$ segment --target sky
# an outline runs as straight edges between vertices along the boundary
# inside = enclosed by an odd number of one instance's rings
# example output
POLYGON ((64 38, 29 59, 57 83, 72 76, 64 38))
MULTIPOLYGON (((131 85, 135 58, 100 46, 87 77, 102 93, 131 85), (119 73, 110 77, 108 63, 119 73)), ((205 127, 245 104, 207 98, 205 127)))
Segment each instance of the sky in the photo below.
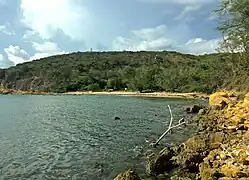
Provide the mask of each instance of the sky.
POLYGON ((130 50, 134 51, 147 50, 170 50, 193 54, 203 54, 215 52, 221 39, 221 33, 216 31, 217 21, 217 17, 211 12, 218 7, 220 0, 114 0, 0 0, 0 68, 6 68, 21 63, 53 55, 81 51, 88 51, 92 48, 93 51, 119 51, 130 50))

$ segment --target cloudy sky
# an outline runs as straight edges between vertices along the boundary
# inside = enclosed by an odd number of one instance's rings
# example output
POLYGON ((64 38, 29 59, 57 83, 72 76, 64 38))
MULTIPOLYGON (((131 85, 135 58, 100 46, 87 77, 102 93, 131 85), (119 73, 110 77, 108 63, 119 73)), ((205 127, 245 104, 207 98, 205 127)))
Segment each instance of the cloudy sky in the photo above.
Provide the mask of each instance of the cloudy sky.
POLYGON ((174 50, 186 53, 201 54, 214 52, 219 42, 220 37, 220 33, 215 30, 216 24, 216 17, 212 14, 212 10, 218 7, 219 0, 113 0, 0 0, 0 67, 8 67, 20 63, 51 55, 71 52, 76 51, 87 51, 91 48, 98 51, 117 50, 174 50))

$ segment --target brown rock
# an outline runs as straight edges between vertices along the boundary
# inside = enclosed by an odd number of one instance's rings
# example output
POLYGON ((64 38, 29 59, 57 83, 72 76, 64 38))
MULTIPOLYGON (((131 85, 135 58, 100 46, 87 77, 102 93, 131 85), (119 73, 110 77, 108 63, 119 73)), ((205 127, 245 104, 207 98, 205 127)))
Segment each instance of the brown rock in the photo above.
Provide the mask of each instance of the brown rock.
POLYGON ((231 164, 231 165, 226 164, 221 167, 221 171, 226 177, 237 178, 241 175, 239 167, 236 166, 231 164))
POLYGON ((152 154, 148 159, 148 161, 146 169, 147 174, 151 176, 156 176, 160 174, 162 174, 174 168, 171 159, 174 155, 174 152, 169 148, 164 148, 157 156, 156 154, 152 154))
POLYGON ((183 150, 181 151, 177 157, 177 164, 181 166, 184 169, 190 172, 191 172, 195 173, 199 171, 199 165, 203 160, 204 156, 205 158, 205 153, 208 149, 209 145, 208 144, 208 139, 206 135, 198 135, 191 138, 185 142, 185 146, 183 150))
POLYGON ((209 145, 211 149, 215 149, 220 147, 221 143, 222 143, 225 136, 226 135, 222 132, 215 132, 217 133, 212 133, 209 135, 209 139, 210 143, 209 145))
POLYGON ((195 136, 191 138, 188 139, 185 143, 185 148, 190 150, 193 151, 198 152, 206 150, 208 148, 207 137, 204 136, 206 135, 199 135, 195 136))
POLYGON ((194 106, 189 106, 185 108, 185 112, 186 111, 189 113, 199 113, 200 110, 204 108, 204 106, 196 105, 192 105, 194 106))
POLYGON ((240 150, 238 154, 238 158, 239 162, 245 165, 249 164, 248 163, 249 157, 246 151, 247 150, 240 150))
POLYGON ((121 173, 114 178, 114 180, 141 180, 141 179, 133 170, 129 169, 130 170, 125 171, 127 172, 121 173))
POLYGON ((200 166, 200 172, 201 180, 212 180, 217 179, 223 176, 224 175, 218 172, 214 169, 210 167, 208 163, 202 163, 200 166))

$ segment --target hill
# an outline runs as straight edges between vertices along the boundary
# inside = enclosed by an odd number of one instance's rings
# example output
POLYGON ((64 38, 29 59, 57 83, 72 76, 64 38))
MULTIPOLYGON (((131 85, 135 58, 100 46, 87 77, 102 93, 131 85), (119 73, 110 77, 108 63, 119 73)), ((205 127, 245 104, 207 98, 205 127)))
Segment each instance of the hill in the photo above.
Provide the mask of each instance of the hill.
POLYGON ((122 90, 126 88, 131 91, 157 91, 180 92, 201 92, 210 93, 221 87, 226 83, 226 79, 229 75, 229 64, 227 58, 220 54, 214 54, 198 56, 165 51, 161 52, 150 52, 144 51, 136 52, 125 51, 121 52, 77 52, 69 54, 60 55, 44 58, 30 62, 23 63, 7 69, 0 69, 0 80, 3 87, 10 89, 28 91, 32 90, 48 92, 88 91, 99 91, 109 89, 118 90, 122 90))

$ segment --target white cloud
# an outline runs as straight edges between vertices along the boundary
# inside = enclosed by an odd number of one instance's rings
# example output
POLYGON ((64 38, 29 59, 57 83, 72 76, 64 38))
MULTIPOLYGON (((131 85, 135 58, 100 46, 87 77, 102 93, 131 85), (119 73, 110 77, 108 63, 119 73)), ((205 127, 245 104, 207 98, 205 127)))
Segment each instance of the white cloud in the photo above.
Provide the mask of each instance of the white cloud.
POLYGON ((61 50, 58 46, 58 45, 52 42, 45 42, 41 43, 33 42, 32 44, 34 49, 35 49, 37 53, 36 53, 29 59, 32 60, 38 59, 54 55, 65 54, 66 52, 61 50))
POLYGON ((205 40, 201 38, 197 38, 188 40, 188 41, 183 43, 179 41, 177 33, 174 36, 173 30, 168 29, 166 26, 162 25, 154 28, 149 28, 133 31, 132 32, 132 36, 128 37, 118 37, 114 39, 113 43, 113 47, 114 49, 123 50, 133 50, 137 51, 142 50, 173 50, 182 52, 187 53, 195 54, 214 53, 219 44, 220 40, 220 39, 209 40, 205 40))
POLYGON ((123 50, 137 51, 142 50, 161 50, 169 48, 171 48, 173 43, 172 41, 166 38, 160 38, 148 41, 149 40, 145 40, 131 39, 122 37, 118 37, 113 41, 113 45, 114 49, 123 50))
MULTIPOLYGON (((51 42, 45 42, 41 43, 33 42, 32 45, 36 53, 33 55, 32 56, 25 51, 25 50, 20 48, 19 46, 15 46, 11 45, 7 48, 4 48, 4 50, 7 56, 7 60, 11 62, 15 65, 18 64, 33 60, 42 58, 54 55, 63 54, 67 53, 66 52, 61 50, 55 43, 51 42)), ((3 60, 4 58, 0 53, 0 63, 2 58, 3 60)), ((0 64, 1 66, 1 62, 0 64)))
POLYGON ((30 59, 30 61, 43 58, 55 55, 66 54, 66 52, 62 51, 59 52, 47 53, 46 52, 42 53, 35 53, 30 59))
POLYGON ((47 42, 41 43, 33 42, 33 46, 36 51, 41 52, 45 52, 49 53, 60 52, 61 50, 57 45, 57 44, 51 42, 47 42))
MULTIPOLYGON (((54 37, 58 31, 62 31, 66 35, 75 40, 82 40, 86 35, 86 30, 79 28, 86 24, 86 22, 90 20, 89 13, 87 9, 77 4, 78 1, 66 0, 21 0, 21 8, 23 17, 22 21, 27 27, 36 32, 44 39, 50 39, 54 37)), ((85 29, 89 27, 84 26, 85 29)))
MULTIPOLYGON (((186 15, 189 14, 189 13, 197 11, 201 9, 201 6, 199 5, 187 5, 189 6, 185 6, 181 12, 175 19, 178 20, 186 20, 184 21, 191 20, 188 18, 190 17, 186 15)), ((193 18, 190 19, 193 20, 193 18)))
POLYGON ((12 35, 15 33, 13 32, 5 25, 0 25, 0 33, 2 33, 6 35, 12 35))
POLYGON ((153 40, 162 36, 166 35, 167 30, 168 30, 167 26, 163 25, 160 25, 154 28, 145 28, 140 30, 136 30, 132 31, 133 35, 138 38, 140 39, 144 39, 149 41, 152 40, 153 40))
POLYGON ((24 40, 29 40, 27 41, 32 40, 38 40, 36 39, 40 40, 42 38, 39 37, 39 33, 35 31, 31 30, 26 30, 22 37, 24 40))
POLYGON ((190 39, 186 44, 182 45, 179 45, 178 50, 186 53, 197 54, 204 54, 215 53, 218 47, 220 42, 221 42, 221 39, 219 39, 205 40, 201 38, 190 39))
POLYGON ((167 48, 171 48, 171 47, 175 42, 167 37, 167 28, 165 25, 161 25, 154 28, 149 28, 138 30, 136 30, 132 31, 132 36, 127 38, 121 36, 114 39, 113 44, 114 49, 123 50, 161 50, 167 48))
POLYGON ((4 55, 0 54, 0 62, 4 61, 3 60, 3 56, 4 55))
POLYGON ((196 38, 194 39, 190 39, 185 45, 195 44, 200 43, 204 40, 201 38, 196 38))
POLYGON ((18 46, 14 46, 10 45, 8 48, 4 48, 4 50, 7 55, 8 59, 14 63, 15 65, 21 63, 25 62, 25 61, 29 60, 30 56, 29 55, 26 51, 22 49, 18 46))
POLYGON ((3 60, 4 62, 4 57, 1 53, 0 55, 0 68, 3 68, 4 65, 3 60))

